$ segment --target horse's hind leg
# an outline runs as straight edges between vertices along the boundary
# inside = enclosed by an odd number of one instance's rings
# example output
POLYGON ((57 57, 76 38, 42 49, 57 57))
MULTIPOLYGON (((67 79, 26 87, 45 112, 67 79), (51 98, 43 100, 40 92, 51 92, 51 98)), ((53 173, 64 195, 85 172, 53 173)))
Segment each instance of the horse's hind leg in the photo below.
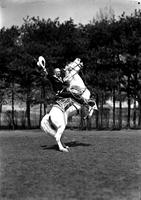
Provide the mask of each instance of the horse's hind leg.
POLYGON ((67 152, 68 152, 68 147, 64 147, 61 142, 61 137, 64 131, 65 127, 59 127, 55 135, 55 138, 58 145, 60 151, 67 152))

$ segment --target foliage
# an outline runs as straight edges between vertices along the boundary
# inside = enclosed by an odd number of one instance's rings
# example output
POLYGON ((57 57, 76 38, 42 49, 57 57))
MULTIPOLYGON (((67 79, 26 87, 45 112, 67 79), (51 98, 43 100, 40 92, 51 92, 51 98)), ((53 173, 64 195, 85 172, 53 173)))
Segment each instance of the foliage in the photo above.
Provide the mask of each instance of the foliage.
POLYGON ((110 16, 103 17, 105 16, 100 13, 99 18, 85 25, 79 24, 80 25, 74 24, 73 18, 60 24, 58 17, 53 21, 50 19, 47 20, 33 17, 29 17, 25 18, 21 27, 12 26, 10 29, 2 28, 0 31, 0 67, 1 89, 1 96, 0 103, 5 97, 6 90, 2 88, 6 88, 14 92, 17 97, 29 103, 30 105, 36 103, 43 102, 43 99, 48 101, 48 97, 52 97, 53 93, 51 90, 50 84, 44 77, 41 71, 36 67, 37 58, 41 55, 45 57, 47 66, 49 73, 56 66, 63 68, 67 62, 71 61, 77 57, 80 57, 84 63, 83 71, 81 72, 84 80, 94 95, 98 97, 103 93, 106 99, 113 95, 113 90, 115 91, 116 99, 119 99, 119 91, 122 90, 129 96, 137 99, 141 109, 141 94, 140 90, 141 84, 140 77, 141 67, 141 56, 140 52, 141 48, 141 10, 136 11, 130 16, 126 16, 124 12, 117 21, 112 11, 110 16), (120 59, 119 55, 123 55, 126 59, 124 61, 120 59), (11 84, 15 88, 11 90, 11 84))

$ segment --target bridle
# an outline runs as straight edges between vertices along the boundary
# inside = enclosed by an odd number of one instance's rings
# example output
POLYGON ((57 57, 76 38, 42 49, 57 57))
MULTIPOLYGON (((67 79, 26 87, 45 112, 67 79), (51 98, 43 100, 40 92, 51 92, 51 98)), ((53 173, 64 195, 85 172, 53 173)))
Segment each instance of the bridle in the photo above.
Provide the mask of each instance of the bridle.
MULTIPOLYGON (((64 71, 68 71, 66 70, 70 71, 74 70, 76 72, 71 76, 69 77, 72 78, 79 72, 76 70, 76 67, 79 67, 79 71, 83 66, 84 65, 80 63, 72 62, 76 64, 74 67, 70 67, 70 69, 64 69, 64 71)), ((72 63, 68 64, 68 67, 70 64, 72 63)), ((67 78, 68 74, 67 76, 64 78, 67 78)), ((67 67, 67 66, 66 65, 66 67, 67 67)))
MULTIPOLYGON (((75 64, 75 66, 70 66, 70 70, 69 68, 65 70, 72 71, 73 70, 76 72, 74 74, 69 77, 69 73, 65 78, 66 80, 68 78, 69 81, 71 81, 73 77, 77 74, 78 74, 78 71, 83 67, 83 63, 80 62, 78 63, 74 61, 73 64, 75 64), (76 67, 79 67, 79 70, 76 70, 76 67)), ((70 90, 69 90, 72 94, 74 97, 79 98, 76 93, 76 96, 75 93, 70 90)), ((81 89, 81 94, 82 96, 85 91, 86 91, 87 87, 85 87, 85 89, 84 87, 82 91, 81 89)), ((69 66, 71 63, 68 65, 69 66)))
MULTIPOLYGON (((75 69, 76 69, 77 66, 81 69, 83 65, 80 61, 80 63, 78 63, 75 61, 73 62, 71 62, 77 64, 73 67, 71 67, 71 70, 75 70, 77 72, 75 69)), ((68 67, 71 63, 67 65, 68 67)))

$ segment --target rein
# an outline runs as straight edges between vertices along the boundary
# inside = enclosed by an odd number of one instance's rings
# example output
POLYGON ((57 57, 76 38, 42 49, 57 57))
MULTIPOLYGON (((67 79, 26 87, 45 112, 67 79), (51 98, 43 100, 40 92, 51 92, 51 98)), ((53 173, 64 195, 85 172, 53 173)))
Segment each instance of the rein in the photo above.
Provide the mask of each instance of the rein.
POLYGON ((69 90, 73 96, 77 98, 81 98, 77 96, 79 95, 76 94, 75 96, 75 92, 72 92, 73 89, 75 90, 78 91, 79 90, 80 93, 78 94, 82 96, 83 94, 87 89, 87 87, 86 87, 82 89, 80 91, 78 87, 78 89, 76 88, 74 86, 74 88, 73 87, 69 90))
POLYGON ((74 69, 76 72, 75 68, 78 66, 79 66, 80 70, 82 65, 79 63, 78 65, 75 61, 74 63, 75 63, 77 64, 73 67, 71 68, 74 69))
MULTIPOLYGON (((75 75, 74 73, 70 78, 72 78, 79 72, 74 69, 78 66, 79 66, 80 70, 82 65, 79 63, 78 65, 75 61, 74 63, 75 63, 77 64, 73 67, 71 67, 71 71, 74 70, 75 71, 75 75)), ((67 77, 68 76, 64 77, 67 78, 67 77)))

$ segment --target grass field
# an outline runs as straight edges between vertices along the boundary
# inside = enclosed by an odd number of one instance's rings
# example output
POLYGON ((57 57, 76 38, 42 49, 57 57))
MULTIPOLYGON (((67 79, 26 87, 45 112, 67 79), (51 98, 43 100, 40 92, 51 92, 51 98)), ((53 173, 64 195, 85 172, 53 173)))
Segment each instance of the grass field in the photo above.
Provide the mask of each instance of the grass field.
POLYGON ((39 130, 31 130, 29 131, 0 131, 0 199, 3 200, 141 200, 141 131, 136 131, 132 130, 126 131, 84 131, 74 131, 66 130, 63 139, 66 144, 70 146, 70 153, 65 153, 59 152, 55 143, 54 140, 39 130))

